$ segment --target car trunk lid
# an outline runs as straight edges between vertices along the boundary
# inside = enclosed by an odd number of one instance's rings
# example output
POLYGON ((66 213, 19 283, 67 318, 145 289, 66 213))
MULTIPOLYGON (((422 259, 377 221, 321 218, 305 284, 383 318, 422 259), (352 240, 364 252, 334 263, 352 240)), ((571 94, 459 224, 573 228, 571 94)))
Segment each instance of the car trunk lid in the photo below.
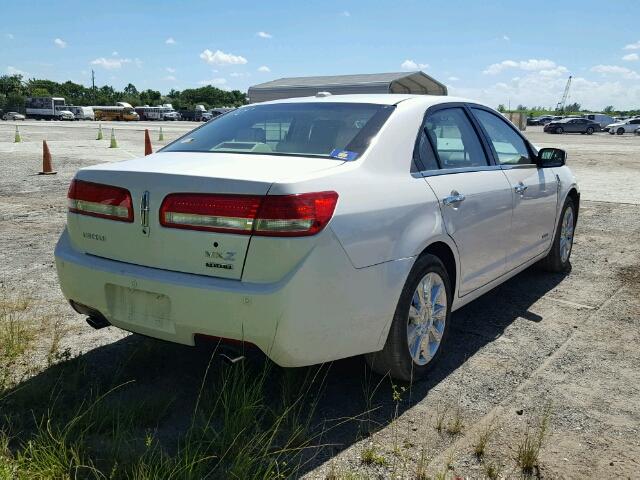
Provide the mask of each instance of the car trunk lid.
POLYGON ((163 227, 160 223, 160 209, 163 199, 168 195, 178 193, 197 193, 265 196, 274 182, 306 177, 339 166, 342 162, 332 159, 258 155, 168 152, 153 155, 140 159, 95 166, 80 170, 75 178, 79 180, 124 188, 130 192, 133 206, 133 222, 119 221, 74 213, 68 214, 68 228, 74 247, 91 255, 149 267, 240 280, 250 238, 248 234, 235 234, 163 227))

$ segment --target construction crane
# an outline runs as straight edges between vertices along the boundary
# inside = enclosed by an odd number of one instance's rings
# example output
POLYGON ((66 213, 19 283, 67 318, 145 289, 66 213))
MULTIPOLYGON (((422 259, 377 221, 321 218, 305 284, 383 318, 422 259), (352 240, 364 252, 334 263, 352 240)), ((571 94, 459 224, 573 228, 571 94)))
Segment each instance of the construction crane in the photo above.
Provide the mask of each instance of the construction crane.
POLYGON ((556 108, 557 111, 561 113, 564 112, 565 106, 568 96, 572 79, 572 76, 569 76, 564 91, 561 101, 557 103, 556 108))

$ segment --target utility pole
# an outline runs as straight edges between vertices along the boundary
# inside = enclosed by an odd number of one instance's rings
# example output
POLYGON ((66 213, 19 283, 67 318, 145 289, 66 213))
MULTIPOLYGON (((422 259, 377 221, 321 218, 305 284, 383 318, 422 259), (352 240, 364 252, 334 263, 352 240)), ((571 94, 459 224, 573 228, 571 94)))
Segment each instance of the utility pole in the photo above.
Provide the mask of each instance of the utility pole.
POLYGON ((95 73, 93 69, 91 70, 92 82, 92 94, 93 98, 92 99, 92 103, 95 104, 95 73))

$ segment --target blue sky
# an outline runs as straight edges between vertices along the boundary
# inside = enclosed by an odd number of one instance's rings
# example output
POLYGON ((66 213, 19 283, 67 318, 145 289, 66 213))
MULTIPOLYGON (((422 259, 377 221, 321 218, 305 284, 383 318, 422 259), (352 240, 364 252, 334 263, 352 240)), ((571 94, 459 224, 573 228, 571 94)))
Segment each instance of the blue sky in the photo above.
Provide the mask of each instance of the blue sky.
POLYGON ((174 0, 89 2, 85 1, 3 1, 0 28, 0 72, 90 84, 90 70, 95 69, 97 85, 110 84, 120 89, 130 81, 140 89, 152 88, 165 92, 208 84, 224 88, 245 90, 249 85, 288 76, 384 72, 421 69, 449 86, 450 93, 474 98, 492 104, 554 105, 560 98, 568 75, 575 76, 569 100, 595 110, 611 104, 619 108, 640 108, 640 1, 613 2, 585 0, 564 2, 541 0, 533 2, 482 0, 478 1, 311 1, 227 2, 174 0))

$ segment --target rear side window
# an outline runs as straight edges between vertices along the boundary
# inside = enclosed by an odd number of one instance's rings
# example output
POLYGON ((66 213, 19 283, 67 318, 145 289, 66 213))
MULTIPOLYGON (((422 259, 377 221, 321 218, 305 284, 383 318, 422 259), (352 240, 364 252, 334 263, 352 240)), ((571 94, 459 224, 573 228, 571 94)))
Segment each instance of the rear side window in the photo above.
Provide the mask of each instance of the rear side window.
POLYGON ((511 165, 535 163, 530 158, 530 154, 524 141, 505 120, 485 110, 473 108, 474 114, 487 133, 492 144, 500 164, 511 165))
POLYGON ((447 109, 439 110, 427 117, 424 130, 437 154, 440 165, 443 169, 477 167, 488 166, 487 159, 479 139, 469 119, 462 108, 449 108, 447 109))
POLYGON ((418 146, 415 156, 416 156, 416 163, 419 167, 420 170, 437 170, 439 166, 433 150, 426 133, 424 129, 423 129, 419 137, 418 146))
POLYGON ((310 102, 308 103, 283 103, 246 106, 230 112, 194 131, 166 147, 163 151, 186 151, 328 157, 353 160, 364 152, 393 111, 396 106, 359 103, 348 103, 310 102))

